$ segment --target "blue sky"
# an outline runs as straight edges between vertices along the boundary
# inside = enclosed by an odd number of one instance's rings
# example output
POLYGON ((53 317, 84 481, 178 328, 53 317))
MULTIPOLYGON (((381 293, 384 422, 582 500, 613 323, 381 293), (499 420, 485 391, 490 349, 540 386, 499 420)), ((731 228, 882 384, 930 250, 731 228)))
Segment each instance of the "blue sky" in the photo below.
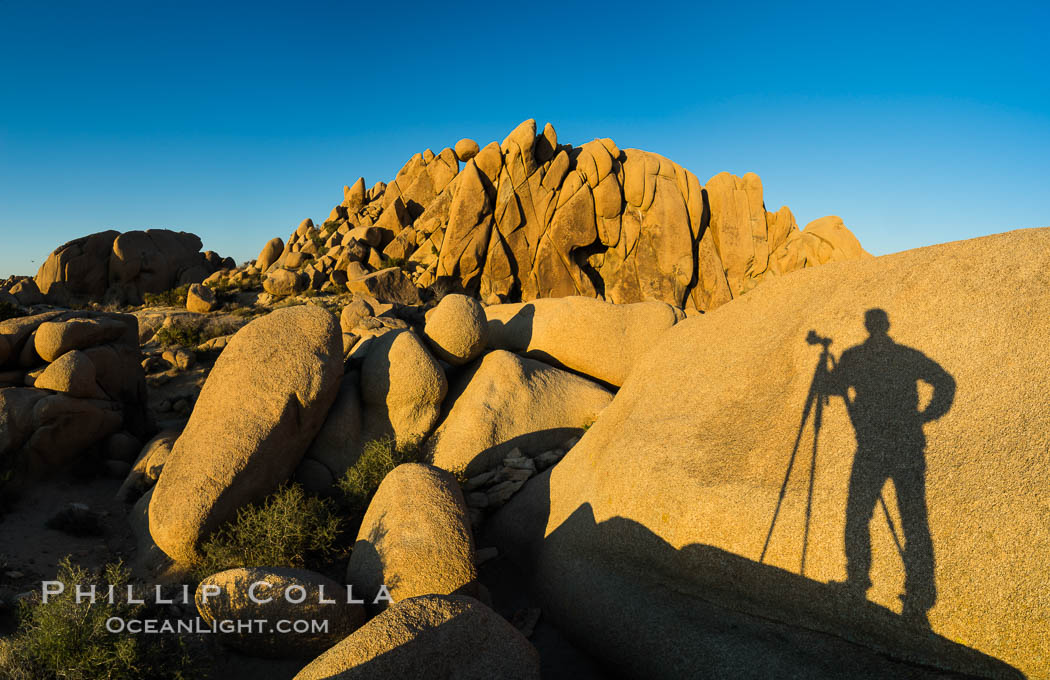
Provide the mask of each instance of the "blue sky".
POLYGON ((242 261, 254 257, 272 235, 286 236, 302 218, 324 219, 341 197, 341 186, 363 175, 368 183, 390 179, 411 155, 428 147, 436 152, 466 135, 483 143, 500 139, 526 117, 553 123, 562 141, 579 144, 599 136, 666 155, 696 173, 702 182, 722 170, 761 175, 768 210, 789 204, 800 224, 837 213, 874 254, 1050 223, 1050 80, 1045 37, 1050 29, 1048 3, 713 3, 489 3, 487 8, 430 3, 0 2, 0 274, 32 274, 50 251, 69 239, 103 229, 166 227, 196 232, 209 248, 242 261))

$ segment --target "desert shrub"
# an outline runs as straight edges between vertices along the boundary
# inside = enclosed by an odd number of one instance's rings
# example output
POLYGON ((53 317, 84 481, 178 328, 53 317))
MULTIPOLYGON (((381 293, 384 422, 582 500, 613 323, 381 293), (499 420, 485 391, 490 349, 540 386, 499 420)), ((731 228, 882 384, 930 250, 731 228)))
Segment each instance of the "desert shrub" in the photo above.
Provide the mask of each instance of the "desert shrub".
POLYGON ((385 256, 381 258, 380 269, 395 267, 404 269, 408 263, 407 258, 393 257, 387 257, 385 256))
POLYGON ((234 333, 244 325, 243 320, 222 316, 199 319, 181 319, 177 317, 172 319, 172 323, 159 329, 153 338, 163 347, 179 346, 195 348, 202 343, 214 338, 234 333))
POLYGON ((199 327, 192 326, 184 324, 173 323, 172 325, 166 326, 159 329, 153 338, 163 347, 180 346, 195 347, 205 341, 199 327))
POLYGON ((261 275, 257 274, 251 275, 241 274, 236 277, 227 277, 207 284, 210 289, 216 294, 220 302, 227 302, 234 301, 236 295, 242 292, 254 290, 261 288, 262 279, 261 275))
POLYGON ((145 293, 143 297, 146 306, 164 306, 185 307, 187 298, 189 283, 160 293, 145 293))
POLYGON ((20 605, 18 630, 10 637, 0 640, 0 680, 131 680, 145 677, 172 680, 188 680, 202 677, 182 639, 172 634, 135 635, 109 632, 105 625, 110 616, 125 619, 161 617, 150 605, 126 603, 127 588, 130 583, 128 570, 120 563, 107 565, 100 575, 71 564, 68 557, 60 562, 56 580, 66 585, 65 592, 50 597, 46 604, 35 595, 20 605), (97 602, 76 601, 76 584, 85 586, 96 584, 97 602), (114 604, 105 601, 109 585, 114 586, 114 604))
POLYGON ((300 485, 294 484, 282 488, 259 504, 242 507, 234 520, 224 525, 205 542, 201 549, 202 558, 194 567, 194 574, 200 578, 228 569, 239 567, 288 567, 299 568, 323 563, 335 550, 342 526, 342 520, 333 501, 306 494, 300 485))
POLYGON ((229 313, 240 318, 250 318, 261 314, 262 312, 254 306, 237 307, 229 313))
POLYGON ((8 302, 0 301, 0 321, 24 316, 28 314, 19 307, 8 302))
POLYGON ((386 437, 366 442, 359 458, 336 483, 337 487, 342 493, 346 504, 351 513, 358 515, 363 514, 381 482, 389 472, 402 463, 419 461, 420 455, 418 447, 398 449, 392 437, 386 437))

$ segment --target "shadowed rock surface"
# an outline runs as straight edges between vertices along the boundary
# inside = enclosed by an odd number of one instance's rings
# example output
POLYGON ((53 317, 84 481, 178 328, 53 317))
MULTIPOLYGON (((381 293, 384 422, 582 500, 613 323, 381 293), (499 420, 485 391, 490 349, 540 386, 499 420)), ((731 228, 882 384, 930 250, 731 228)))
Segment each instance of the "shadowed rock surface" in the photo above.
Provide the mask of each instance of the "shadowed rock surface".
POLYGON ((1046 492, 1050 479, 1050 411, 1045 408, 1050 366, 1047 263, 1050 229, 1018 231, 799 273, 768 284, 710 315, 685 321, 670 329, 638 363, 609 408, 560 464, 525 487, 494 520, 492 535, 527 566, 546 612, 601 658, 637 677, 681 677, 724 666, 723 677, 748 677, 733 630, 743 619, 765 662, 790 666, 814 632, 916 664, 991 677, 1045 676, 1050 624, 1046 615, 1047 571, 1040 566, 1050 547, 1046 492), (833 339, 833 348, 865 347, 873 332, 864 326, 868 310, 884 310, 892 342, 939 364, 958 389, 939 398, 926 382, 948 382, 935 371, 912 372, 913 361, 882 361, 877 372, 853 381, 850 411, 839 396, 828 396, 816 457, 810 458, 813 423, 803 430, 801 453, 792 465, 791 452, 819 352, 806 338, 809 328, 833 339), (885 423, 874 439, 887 466, 908 450, 924 484, 928 521, 912 506, 896 507, 901 490, 882 489, 893 528, 877 508, 871 521, 873 586, 867 594, 846 588, 847 513, 868 480, 855 470, 854 455, 864 453, 872 416, 885 423), (932 572, 904 545, 903 560, 893 534, 924 526, 936 557, 932 572), (900 607, 929 579, 936 589, 927 632, 900 607), (737 613, 719 626, 690 612, 710 609, 737 613), (762 641, 775 630, 794 642, 779 651, 762 641), (925 441, 915 444, 909 411, 921 415, 925 441))

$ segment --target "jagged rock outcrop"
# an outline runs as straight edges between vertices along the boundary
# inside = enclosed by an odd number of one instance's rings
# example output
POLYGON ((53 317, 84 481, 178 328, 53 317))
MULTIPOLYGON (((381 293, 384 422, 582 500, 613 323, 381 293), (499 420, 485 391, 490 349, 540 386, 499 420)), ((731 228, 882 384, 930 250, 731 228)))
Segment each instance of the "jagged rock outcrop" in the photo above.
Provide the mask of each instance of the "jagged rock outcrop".
POLYGON ((659 300, 683 309, 710 311, 770 278, 829 261, 870 257, 838 217, 823 217, 800 231, 789 209, 766 212, 760 179, 751 172, 739 178, 723 172, 702 185, 694 174, 658 154, 618 147, 611 139, 594 140, 577 147, 561 143, 549 122, 539 134, 534 119, 521 123, 499 144, 493 142, 482 148, 467 138, 435 155, 430 150, 412 157, 389 185, 378 183, 366 192, 363 178, 344 190, 344 198, 320 229, 307 220, 292 236, 273 265, 273 241, 259 257, 268 266, 315 268, 317 287, 340 282, 334 272, 347 271, 352 279, 395 262, 405 268, 416 285, 424 289, 444 280, 491 303, 580 295, 621 303, 659 300))
POLYGON ((51 253, 36 275, 35 284, 49 303, 62 305, 107 299, 118 303, 141 304, 145 293, 159 293, 186 284, 199 283, 216 271, 233 267, 234 263, 228 258, 224 260, 211 251, 201 253, 202 241, 194 234, 161 229, 121 232, 110 230, 75 239, 61 246, 51 253))

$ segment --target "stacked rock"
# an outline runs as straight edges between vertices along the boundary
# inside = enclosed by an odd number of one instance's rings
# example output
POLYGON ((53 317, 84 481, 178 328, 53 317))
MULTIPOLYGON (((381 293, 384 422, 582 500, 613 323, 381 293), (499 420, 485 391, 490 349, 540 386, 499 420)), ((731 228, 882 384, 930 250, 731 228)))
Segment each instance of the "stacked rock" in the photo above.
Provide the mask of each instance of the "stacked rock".
MULTIPOLYGON (((50 312, 0 321, 0 430, 6 434, 0 442, 0 465, 18 475, 40 476, 73 462, 90 449, 101 447, 110 459, 129 463, 150 427, 146 410, 146 389, 138 342, 138 326, 134 316, 83 311, 69 312, 50 312)), ((114 464, 114 475, 127 470, 114 464)))

